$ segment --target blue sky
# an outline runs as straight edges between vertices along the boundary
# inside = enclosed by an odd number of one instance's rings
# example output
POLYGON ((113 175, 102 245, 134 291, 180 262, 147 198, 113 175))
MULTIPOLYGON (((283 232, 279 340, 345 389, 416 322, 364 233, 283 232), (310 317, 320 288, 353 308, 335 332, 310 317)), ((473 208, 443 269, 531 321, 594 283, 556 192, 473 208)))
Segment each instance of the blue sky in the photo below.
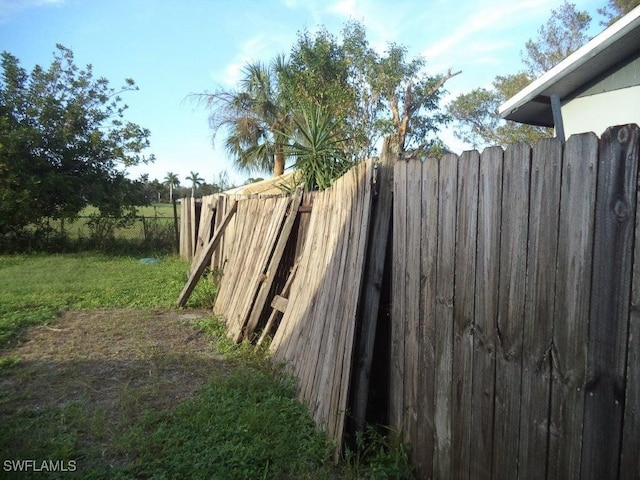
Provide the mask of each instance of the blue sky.
MULTIPOLYGON (((445 84, 451 98, 477 87, 488 86, 496 75, 514 73, 521 68, 521 53, 525 43, 549 17, 551 10, 561 5, 561 0, 134 0, 0 0, 0 48, 18 57, 28 71, 36 64, 49 66, 57 42, 73 50, 77 66, 92 64, 95 75, 106 77, 114 88, 122 85, 125 78, 133 78, 141 90, 123 96, 129 107, 127 118, 151 130, 151 147, 146 153, 155 153, 156 163, 128 169, 133 179, 144 172, 161 181, 168 171, 176 172, 182 181, 193 170, 210 183, 225 169, 234 183, 241 183, 248 176, 234 169, 219 142, 212 144, 206 109, 186 99, 191 94, 236 86, 241 67, 248 61, 270 61, 276 54, 289 52, 299 32, 323 26, 336 35, 348 20, 356 20, 365 25, 370 43, 382 52, 389 41, 406 46, 410 56, 426 56, 429 73, 444 73, 450 68, 463 73, 445 84)), ((592 16, 592 36, 600 30, 596 10, 606 2, 602 0, 574 0, 578 9, 588 11, 592 16)), ((449 130, 440 135, 454 151, 459 152, 469 147, 455 139, 449 130)))

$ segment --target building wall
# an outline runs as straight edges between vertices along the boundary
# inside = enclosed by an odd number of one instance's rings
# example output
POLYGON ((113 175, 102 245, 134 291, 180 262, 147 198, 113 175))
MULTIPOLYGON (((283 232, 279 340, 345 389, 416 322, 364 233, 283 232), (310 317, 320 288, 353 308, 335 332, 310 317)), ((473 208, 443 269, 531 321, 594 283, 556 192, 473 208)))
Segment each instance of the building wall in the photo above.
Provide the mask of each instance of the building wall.
POLYGON ((593 131, 599 136, 610 126, 632 123, 640 124, 640 49, 605 73, 593 79, 573 94, 571 99, 567 99, 563 102, 562 111, 566 138, 573 134, 593 131))
POLYGON ((603 93, 575 98, 562 106, 562 113, 566 138, 574 134, 594 131, 599 136, 610 126, 634 123, 640 125, 640 85, 609 91, 603 93))

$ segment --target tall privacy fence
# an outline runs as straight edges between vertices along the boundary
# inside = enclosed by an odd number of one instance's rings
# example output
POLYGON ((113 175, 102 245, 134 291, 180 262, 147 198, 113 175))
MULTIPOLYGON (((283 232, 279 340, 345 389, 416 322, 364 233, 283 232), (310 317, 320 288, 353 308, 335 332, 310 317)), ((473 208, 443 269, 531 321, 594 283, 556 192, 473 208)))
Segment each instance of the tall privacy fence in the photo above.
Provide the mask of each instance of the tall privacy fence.
POLYGON ((532 148, 523 144, 420 161, 403 161, 387 140, 377 169, 370 161, 359 165, 325 192, 266 198, 219 196, 203 201, 202 211, 187 214, 201 219, 190 240, 194 262, 179 304, 207 265, 220 270, 220 289, 214 310, 226 320, 231 338, 261 342, 270 335, 273 358, 287 362, 298 381, 298 392, 316 422, 341 446, 347 432, 362 425, 373 403, 385 410, 384 420, 410 445, 411 457, 420 478, 558 478, 640 478, 640 259, 634 248, 640 240, 640 213, 637 193, 640 134, 637 126, 612 127, 599 139, 593 134, 574 136, 564 145, 555 139, 543 140, 532 148))
POLYGON ((391 425, 400 429, 411 446, 414 460, 423 478, 532 478, 583 479, 638 478, 640 469, 640 257, 634 253, 640 241, 640 211, 637 206, 639 143, 638 127, 625 126, 607 130, 600 141, 593 133, 571 137, 564 147, 557 139, 539 141, 533 148, 520 144, 440 159, 395 164, 393 239, 393 293, 390 407, 391 425))

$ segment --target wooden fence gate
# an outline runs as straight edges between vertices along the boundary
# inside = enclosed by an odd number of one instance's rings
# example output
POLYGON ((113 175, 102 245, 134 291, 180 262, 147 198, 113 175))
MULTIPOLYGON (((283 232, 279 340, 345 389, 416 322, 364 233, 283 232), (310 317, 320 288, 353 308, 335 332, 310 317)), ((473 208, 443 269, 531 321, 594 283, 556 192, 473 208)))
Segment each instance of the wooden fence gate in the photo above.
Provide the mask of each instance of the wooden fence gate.
POLYGON ((422 478, 586 479, 640 478, 640 260, 634 245, 640 245, 640 211, 638 204, 639 127, 635 126, 612 127, 599 139, 593 134, 572 136, 564 146, 556 139, 543 140, 532 148, 523 144, 447 156, 439 160, 397 162, 394 172, 390 423, 401 431, 422 478))

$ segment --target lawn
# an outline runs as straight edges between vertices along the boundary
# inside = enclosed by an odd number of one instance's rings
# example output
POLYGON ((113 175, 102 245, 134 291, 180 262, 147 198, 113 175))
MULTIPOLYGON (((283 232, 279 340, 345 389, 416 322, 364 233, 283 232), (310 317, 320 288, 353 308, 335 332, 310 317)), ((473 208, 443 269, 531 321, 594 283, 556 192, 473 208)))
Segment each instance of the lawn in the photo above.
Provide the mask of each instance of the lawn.
POLYGON ((0 420, 0 478, 167 479, 256 479, 409 478, 406 451, 390 449, 381 436, 363 450, 371 454, 365 463, 361 455, 348 453, 340 466, 331 463, 331 443, 315 429, 305 406, 296 400, 293 380, 270 362, 267 353, 248 344, 236 345, 225 338, 224 325, 210 313, 216 288, 206 279, 200 280, 185 309, 173 307, 187 277, 188 263, 173 256, 159 257, 157 263, 147 263, 136 257, 81 254, 0 256, 0 420))
POLYGON ((135 258, 85 254, 71 255, 0 256, 0 281, 5 286, 0 293, 0 415, 3 429, 0 438, 0 478, 43 478, 43 467, 47 478, 316 478, 323 478, 330 471, 328 442, 314 429, 304 406, 293 399, 292 383, 270 365, 264 354, 228 344, 224 337, 221 324, 210 314, 214 288, 208 281, 200 281, 185 310, 173 307, 186 279, 188 264, 174 257, 161 257, 161 263, 146 264, 135 258))

